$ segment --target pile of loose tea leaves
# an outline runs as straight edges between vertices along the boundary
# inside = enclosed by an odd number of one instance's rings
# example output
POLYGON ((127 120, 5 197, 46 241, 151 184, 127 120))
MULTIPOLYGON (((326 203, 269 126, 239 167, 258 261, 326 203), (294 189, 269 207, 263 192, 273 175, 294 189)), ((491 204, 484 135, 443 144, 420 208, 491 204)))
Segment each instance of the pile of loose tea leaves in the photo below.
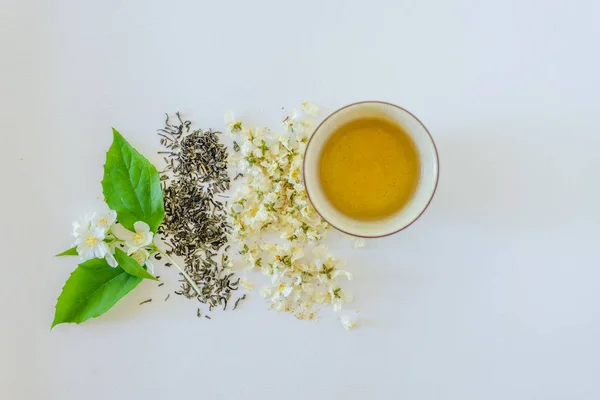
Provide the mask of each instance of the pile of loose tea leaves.
MULTIPOLYGON (((226 310, 233 291, 238 289, 240 280, 235 278, 231 270, 232 263, 226 253, 229 246, 225 246, 230 227, 227 221, 227 205, 226 196, 222 193, 230 188, 230 180, 227 170, 228 151, 226 147, 218 141, 220 132, 210 130, 206 131, 191 129, 191 122, 181 118, 180 114, 176 112, 176 120, 167 116, 164 128, 159 130, 160 142, 166 150, 158 153, 164 155, 166 167, 161 173, 161 181, 164 196, 165 218, 158 231, 170 248, 166 254, 182 257, 185 263, 184 269, 190 280, 181 278, 181 288, 175 293, 208 305, 209 311, 217 307, 226 310)), ((242 296, 236 300, 235 307, 246 297, 242 296)), ((198 318, 202 315, 198 308, 198 318)))

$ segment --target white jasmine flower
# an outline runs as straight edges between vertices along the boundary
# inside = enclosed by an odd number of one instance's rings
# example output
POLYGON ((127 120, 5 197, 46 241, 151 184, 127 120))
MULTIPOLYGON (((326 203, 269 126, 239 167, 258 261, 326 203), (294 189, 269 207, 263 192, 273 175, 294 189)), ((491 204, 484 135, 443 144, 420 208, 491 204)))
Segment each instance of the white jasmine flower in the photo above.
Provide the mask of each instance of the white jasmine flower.
POLYGON ((261 205, 256 214, 254 219, 262 225, 262 223, 263 223, 269 219, 269 212, 265 209, 264 205, 261 205))
POLYGON ((152 243, 153 235, 148 224, 142 221, 137 221, 139 222, 134 223, 134 228, 135 232, 124 230, 119 238, 125 241, 128 248, 127 254, 130 255, 140 249, 144 247, 148 246, 152 243))
POLYGON ((259 127, 258 127, 254 129, 254 135, 255 139, 254 141, 257 146, 259 146, 263 144, 264 137, 264 133, 265 131, 263 128, 259 127))
POLYGON ((259 265, 260 263, 260 258, 258 257, 254 254, 250 252, 243 256, 249 268, 252 268, 259 265))
POLYGON ((110 266, 115 269, 118 265, 118 263, 115 258, 114 255, 109 252, 105 255, 105 259, 109 265, 110 266))
POLYGON ((271 297, 272 291, 274 290, 270 287, 266 286, 264 287, 262 287, 260 291, 260 295, 265 298, 271 297))
POLYGON ((264 202, 267 203, 274 203, 276 202, 278 198, 277 194, 273 192, 268 192, 264 197, 264 202))
POLYGON ((354 316, 345 315, 340 318, 340 320, 345 329, 348 330, 352 329, 352 328, 356 327, 357 323, 357 318, 354 316))
POLYGON ((321 236, 316 231, 312 230, 311 230, 307 232, 307 239, 311 242, 315 242, 321 239, 321 236))
POLYGON ((269 151, 271 156, 277 157, 280 153, 280 146, 279 142, 275 142, 274 144, 270 146, 269 151))
POLYGON ((116 220, 117 215, 115 211, 109 209, 109 212, 102 214, 95 214, 92 220, 92 224, 97 227, 104 229, 105 232, 108 232, 111 227, 116 220))
POLYGON ((306 102, 302 103, 302 109, 304 112, 312 117, 317 117, 319 112, 319 107, 315 104, 311 102, 306 102))
POLYGON ((252 291, 253 289, 253 283, 243 278, 240 281, 240 286, 242 286, 248 290, 248 291, 252 291))
POLYGON ((80 235, 76 238, 75 243, 79 255, 82 261, 85 261, 94 258, 104 258, 109 252, 108 244, 104 242, 105 236, 105 232, 102 228, 91 226, 87 229, 79 231, 80 235))
POLYGON ((298 179, 300 176, 300 168, 293 168, 295 169, 290 169, 288 176, 288 178, 290 181, 298 179))
POLYGON ((341 275, 344 275, 348 280, 352 280, 353 279, 353 275, 350 272, 342 270, 336 269, 332 274, 332 279, 335 279, 341 275))
POLYGON ((272 275, 271 276, 271 283, 274 285, 281 281, 284 277, 286 272, 286 268, 282 264, 278 262, 273 262, 272 265, 271 270, 267 269, 267 273, 272 275))
POLYGON ((255 147, 253 143, 249 141, 244 141, 240 147, 240 151, 243 156, 247 156, 251 154, 252 154, 255 149, 255 147))
POLYGON ((300 259, 304 256, 304 252, 302 248, 298 247, 296 247, 292 249, 291 261, 294 262, 300 259))
POLYGON ((337 312, 341 311, 343 302, 339 299, 335 299, 332 301, 333 309, 336 313, 337 312))
POLYGON ((277 287, 272 297, 272 300, 275 301, 281 300, 282 298, 286 298, 290 295, 293 290, 293 286, 288 286, 282 283, 277 287))
POLYGON ((303 140, 302 139, 311 135, 314 129, 313 126, 312 121, 308 120, 304 120, 300 121, 297 120, 292 124, 291 129, 296 135, 299 140, 303 140))
POLYGON ((225 115, 224 119, 230 133, 236 133, 242 131, 243 127, 242 126, 242 121, 234 119, 234 115, 232 111, 227 111, 225 115))
POLYGON ((147 250, 143 248, 139 248, 131 254, 131 257, 137 261, 141 266, 145 266, 150 270, 152 274, 154 273, 154 269, 152 264, 150 260, 150 254, 147 250))
POLYGON ((86 232, 90 229, 93 218, 94 220, 95 214, 91 214, 93 215, 86 215, 72 224, 73 230, 73 235, 76 239, 80 237, 86 232))
POLYGON ((81 219, 73 223, 73 234, 75 238, 74 244, 76 248, 81 260, 84 261, 94 258, 105 258, 108 263, 111 267, 115 267, 117 263, 108 245, 104 240, 106 237, 107 227, 115 221, 110 221, 113 211, 109 215, 97 216, 96 214, 86 215, 81 219), (106 226, 101 221, 98 225, 97 221, 104 218, 108 218, 106 226))
POLYGON ((114 256, 115 249, 118 243, 114 242, 113 243, 109 245, 109 251, 105 254, 105 259, 110 266, 114 268, 118 266, 118 262, 116 260, 114 256))
POLYGON ((254 180, 255 179, 260 179, 262 176, 262 169, 257 165, 250 165, 250 167, 248 167, 248 172, 254 180))
POLYGON ((243 173, 244 173, 248 170, 250 166, 249 162, 245 159, 241 159, 237 165, 239 170, 243 173))
POLYGON ((343 304, 352 301, 352 296, 351 296, 344 291, 338 288, 338 289, 333 290, 333 297, 331 301, 333 308, 334 311, 337 312, 341 311, 343 304))
POLYGON ((305 135, 305 125, 301 122, 303 121, 295 120, 290 126, 290 130, 296 134, 296 135, 301 137, 305 135))
MULTIPOLYGON (((296 122, 298 115, 297 111, 294 108, 285 118, 283 121, 283 124, 286 129, 293 132, 293 127, 296 122)), ((286 140, 290 140, 287 137, 286 140)))

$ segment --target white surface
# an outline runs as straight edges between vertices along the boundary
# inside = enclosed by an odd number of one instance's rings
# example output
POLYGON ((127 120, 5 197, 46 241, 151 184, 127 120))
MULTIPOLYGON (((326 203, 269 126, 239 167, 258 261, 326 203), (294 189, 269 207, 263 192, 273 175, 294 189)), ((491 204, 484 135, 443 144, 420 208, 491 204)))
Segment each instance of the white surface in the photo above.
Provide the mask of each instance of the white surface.
POLYGON ((431 137, 422 123, 406 110, 387 103, 370 101, 357 103, 335 111, 319 125, 308 143, 305 154, 305 161, 303 166, 304 178, 307 192, 313 205, 323 218, 342 232, 353 235, 372 238, 381 237, 395 233, 405 228, 414 222, 420 216, 430 203, 438 182, 439 168, 439 161, 436 149, 431 137), (361 221, 347 217, 333 206, 326 197, 319 178, 319 159, 325 145, 331 136, 342 126, 353 120, 364 117, 369 118, 382 118, 401 126, 411 138, 419 155, 420 167, 420 178, 413 197, 404 207, 393 215, 386 218, 374 221, 361 221))
POLYGON ((0 14, 0 165, 2 172, 2 277, 0 285, 0 399, 7 399, 350 399, 599 399, 600 309, 598 250, 600 143, 598 124, 600 7, 596 1, 305 1, 210 1, 3 1, 0 14), (118 128, 147 155, 159 149, 154 130, 162 124, 161 112, 180 110, 205 127, 222 127, 222 114, 229 109, 262 125, 276 125, 282 106, 292 107, 307 99, 319 103, 327 112, 356 100, 381 99, 402 105, 420 117, 434 136, 440 150, 441 181, 435 200, 420 221, 399 235, 369 243, 365 250, 351 254, 347 241, 337 247, 351 259, 356 302, 362 316, 361 327, 348 333, 333 318, 307 324, 266 310, 256 294, 236 312, 215 314, 212 321, 197 321, 194 304, 183 299, 160 300, 167 292, 147 282, 104 317, 79 326, 50 327, 55 299, 74 265, 72 260, 51 258, 70 244, 70 220, 98 208, 104 152, 110 143, 110 125, 118 128), (152 304, 137 307, 147 297, 156 298, 152 304))

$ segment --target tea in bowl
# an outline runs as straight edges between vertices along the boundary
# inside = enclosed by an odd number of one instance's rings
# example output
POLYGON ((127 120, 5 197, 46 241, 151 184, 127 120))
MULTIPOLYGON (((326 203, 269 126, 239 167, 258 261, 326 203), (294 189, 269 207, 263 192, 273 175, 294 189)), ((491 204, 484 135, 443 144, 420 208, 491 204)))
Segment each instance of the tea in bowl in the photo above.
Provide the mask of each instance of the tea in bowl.
POLYGON ((304 161, 304 180, 309 199, 321 217, 338 230, 354 236, 370 238, 385 236, 395 233, 409 226, 420 217, 429 204, 436 190, 439 172, 438 154, 433 139, 425 127, 413 114, 398 106, 386 102, 369 101, 351 104, 332 113, 318 126, 307 146, 304 161))

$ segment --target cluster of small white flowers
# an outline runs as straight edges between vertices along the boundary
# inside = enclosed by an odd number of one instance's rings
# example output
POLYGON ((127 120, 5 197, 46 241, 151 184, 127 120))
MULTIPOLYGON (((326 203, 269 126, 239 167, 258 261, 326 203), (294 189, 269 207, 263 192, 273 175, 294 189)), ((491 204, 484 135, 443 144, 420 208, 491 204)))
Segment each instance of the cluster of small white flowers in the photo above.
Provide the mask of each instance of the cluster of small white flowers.
POLYGON ((152 250, 153 236, 149 226, 145 222, 139 221, 134 224, 134 232, 129 231, 120 225, 116 224, 116 212, 111 210, 104 214, 97 214, 87 215, 73 223, 73 234, 75 238, 74 245, 81 260, 86 261, 93 258, 105 258, 110 266, 117 267, 117 262, 114 256, 115 248, 120 245, 128 254, 142 265, 153 271, 153 267, 150 260, 152 250))
POLYGON ((111 228, 116 220, 116 212, 112 210, 105 214, 98 214, 86 215, 78 221, 73 222, 73 227, 74 245, 81 260, 84 261, 94 258, 105 258, 111 266, 115 267, 117 263, 109 246, 109 243, 112 236, 111 228))
POLYGON ((226 113, 225 121, 236 141, 234 147, 238 151, 232 154, 231 162, 236 165, 244 177, 243 185, 233 195, 230 213, 232 221, 232 237, 239 245, 246 269, 258 269, 271 278, 271 283, 261 289, 261 295, 270 301, 270 308, 293 313, 298 319, 314 319, 320 305, 332 305, 335 311, 341 310, 342 304, 351 300, 350 296, 339 286, 338 277, 352 278, 351 274, 341 269, 345 262, 327 254, 327 247, 321 243, 329 226, 318 214, 309 202, 302 180, 302 164, 307 142, 314 129, 313 119, 318 113, 318 107, 311 102, 302 103, 302 114, 292 110, 282 122, 287 133, 283 135, 275 135, 266 129, 247 129, 243 122, 235 119, 232 113, 226 113), (283 244, 266 243, 264 232, 278 233, 283 244), (312 257, 305 256, 305 249, 311 249, 312 257))

